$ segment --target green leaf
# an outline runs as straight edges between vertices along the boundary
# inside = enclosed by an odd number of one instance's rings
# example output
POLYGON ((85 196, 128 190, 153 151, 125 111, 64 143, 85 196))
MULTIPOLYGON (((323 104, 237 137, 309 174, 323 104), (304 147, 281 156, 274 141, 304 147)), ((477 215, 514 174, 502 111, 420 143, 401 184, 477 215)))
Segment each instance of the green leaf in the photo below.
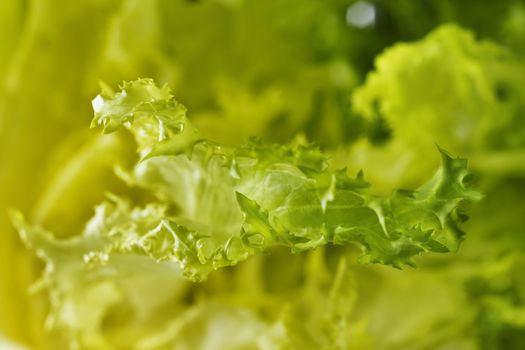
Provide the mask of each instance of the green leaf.
POLYGON ((124 124, 136 137, 139 154, 151 148, 157 157, 139 162, 131 173, 125 176, 129 183, 155 194, 157 204, 171 209, 157 219, 154 230, 123 230, 112 246, 113 251, 126 252, 130 245, 145 248, 141 251, 158 260, 177 261, 185 275, 194 280, 203 280, 212 270, 236 264, 254 254, 268 251, 275 246, 286 246, 296 253, 328 244, 357 244, 363 251, 362 261, 375 262, 400 267, 406 264, 414 265, 413 257, 422 252, 457 251, 463 233, 458 226, 465 218, 457 212, 463 202, 479 199, 464 181, 468 174, 466 160, 454 159, 442 151, 442 167, 430 181, 415 191, 398 191, 385 198, 371 195, 361 173, 355 178, 350 178, 344 170, 329 171, 327 158, 313 145, 282 146, 265 144, 255 138, 237 148, 218 144, 205 140, 188 142, 187 135, 182 132, 161 131, 161 127, 183 124, 185 130, 194 130, 167 88, 159 88, 149 79, 124 84, 120 93, 95 98, 95 124, 103 124, 107 133, 124 124), (165 135, 161 145, 175 145, 186 144, 186 148, 166 146, 159 147, 159 134, 165 135))

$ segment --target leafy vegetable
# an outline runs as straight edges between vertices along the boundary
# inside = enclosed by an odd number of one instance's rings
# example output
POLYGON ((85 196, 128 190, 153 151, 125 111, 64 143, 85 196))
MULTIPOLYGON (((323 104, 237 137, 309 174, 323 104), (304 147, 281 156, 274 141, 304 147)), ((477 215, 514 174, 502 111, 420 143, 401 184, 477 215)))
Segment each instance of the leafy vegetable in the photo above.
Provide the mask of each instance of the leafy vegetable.
POLYGON ((59 349, 520 349, 524 340, 523 215, 525 192, 524 56, 524 7, 521 0, 491 2, 440 0, 419 1, 189 0, 36 1, 5 0, 0 3, 0 270, 0 348, 59 349), (89 130, 89 105, 101 80, 107 82, 93 104, 96 112, 92 125, 105 131, 89 130), (108 87, 127 80, 117 92, 108 87), (174 99, 168 85, 190 111, 174 99), (418 269, 400 268, 417 262, 418 269), (436 148, 436 144, 463 159, 436 148), (472 218, 464 223, 464 211, 472 218))
POLYGON ((211 269, 234 264, 257 252, 263 252, 276 245, 284 245, 295 251, 310 249, 326 243, 346 244, 356 242, 363 250, 365 260, 400 266, 413 263, 410 257, 422 251, 457 251, 462 233, 457 226, 463 220, 456 209, 463 201, 477 198, 476 193, 466 187, 464 181, 468 174, 465 160, 453 159, 442 151, 443 167, 433 180, 414 192, 399 192, 384 200, 366 194, 362 173, 355 179, 347 176, 344 170, 329 172, 327 159, 313 146, 301 145, 295 147, 266 145, 254 140, 236 149, 198 139, 197 133, 185 116, 185 109, 173 99, 166 87, 160 89, 147 79, 123 84, 121 92, 94 99, 95 123, 104 125, 105 132, 124 124, 133 132, 143 159, 158 156, 139 163, 130 177, 132 183, 153 192, 158 200, 174 207, 179 212, 174 216, 162 214, 155 224, 132 235, 126 234, 125 229, 115 229, 122 237, 113 249, 138 245, 157 260, 178 260, 184 272, 196 279, 204 277, 211 269), (189 155, 180 154, 184 149, 189 155))
POLYGON ((361 174, 355 179, 349 178, 343 170, 334 173, 327 171, 327 161, 313 146, 265 146, 255 140, 236 150, 204 141, 197 142, 196 133, 185 116, 185 108, 173 100, 167 88, 158 89, 149 79, 124 84, 122 92, 94 99, 96 115, 93 122, 105 125, 104 131, 112 130, 124 123, 134 132, 141 153, 147 157, 162 156, 139 163, 130 179, 135 184, 153 191, 158 199, 176 207, 180 211, 172 218, 162 212, 168 208, 149 206, 137 212, 118 204, 120 215, 106 213, 97 225, 117 233, 115 249, 129 249, 134 246, 144 246, 146 252, 160 260, 174 257, 181 262, 183 268, 201 264, 216 267, 233 264, 244 256, 281 243, 298 251, 330 242, 341 244, 356 241, 362 245, 370 260, 401 266, 414 254, 424 250, 456 250, 461 233, 457 227, 461 219, 456 212, 457 207, 464 199, 474 199, 477 195, 465 187, 463 181, 467 174, 465 160, 455 160, 443 152, 444 167, 431 182, 414 192, 397 193, 391 198, 382 200, 362 193, 366 185, 361 174), (192 148, 191 157, 176 155, 185 148, 192 148), (239 224, 243 216, 242 231, 229 235, 239 224), (179 225, 174 221, 177 217, 190 228, 179 225), (133 227, 134 234, 125 232, 128 226, 133 227), (181 182, 193 177, 194 181, 181 182), (154 249, 158 246, 168 251, 154 249))

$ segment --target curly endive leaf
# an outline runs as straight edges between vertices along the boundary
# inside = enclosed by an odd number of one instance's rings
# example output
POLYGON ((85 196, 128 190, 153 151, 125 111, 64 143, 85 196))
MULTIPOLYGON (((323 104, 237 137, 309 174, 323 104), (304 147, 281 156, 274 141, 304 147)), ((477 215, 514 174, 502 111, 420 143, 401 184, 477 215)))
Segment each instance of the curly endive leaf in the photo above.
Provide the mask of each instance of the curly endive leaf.
POLYGON ((268 145, 254 139, 237 148, 197 139, 195 130, 184 115, 185 109, 175 101, 167 87, 159 88, 149 79, 124 84, 121 92, 108 98, 101 95, 95 99, 95 124, 104 124, 107 133, 124 124, 135 135, 140 152, 151 148, 150 156, 157 156, 138 163, 133 171, 125 176, 129 183, 147 190, 154 194, 159 202, 169 208, 154 228, 140 232, 122 230, 112 247, 113 251, 124 251, 131 245, 141 247, 142 252, 158 260, 176 260, 186 275, 195 280, 203 280, 211 270, 237 263, 254 254, 268 251, 275 246, 285 246, 297 252, 328 244, 355 244, 363 250, 362 260, 400 267, 406 264, 414 265, 413 257, 422 252, 457 251, 463 232, 458 228, 464 217, 458 213, 458 206, 464 201, 477 199, 477 194, 466 186, 467 164, 464 159, 454 159, 442 151, 442 166, 433 179, 416 191, 398 191, 385 198, 370 195, 361 172, 355 179, 348 176, 345 170, 329 171, 327 158, 313 145, 288 146, 268 145), (193 130, 190 139, 183 133, 161 131, 165 125, 177 125, 178 130, 193 130), (166 145, 186 145, 182 147, 159 147, 159 143, 166 145))
POLYGON ((123 125, 135 135, 140 153, 147 156, 129 172, 121 172, 130 185, 140 187, 153 195, 156 200, 142 208, 119 204, 119 210, 106 210, 104 205, 98 208, 94 218, 82 236, 103 235, 105 244, 101 247, 93 247, 86 255, 111 257, 120 254, 145 255, 160 261, 177 262, 185 275, 195 281, 204 280, 212 270, 236 264, 254 254, 269 252, 274 246, 285 246, 295 253, 329 244, 355 244, 363 250, 362 260, 400 267, 414 264, 413 257, 422 252, 444 252, 457 250, 463 234, 458 225, 466 218, 458 213, 458 208, 464 201, 475 200, 478 196, 467 184, 467 162, 462 159, 455 159, 442 151, 442 166, 431 181, 414 191, 397 191, 387 198, 370 195, 362 173, 353 178, 345 170, 331 171, 327 159, 314 145, 269 145, 254 139, 237 148, 197 139, 196 133, 184 113, 185 108, 175 101, 167 88, 157 88, 151 80, 140 80, 124 84, 121 92, 101 95, 95 99, 95 124, 104 124, 107 133, 123 125), (181 133, 170 129, 175 124, 181 133), (183 130, 192 130, 190 135, 183 130))

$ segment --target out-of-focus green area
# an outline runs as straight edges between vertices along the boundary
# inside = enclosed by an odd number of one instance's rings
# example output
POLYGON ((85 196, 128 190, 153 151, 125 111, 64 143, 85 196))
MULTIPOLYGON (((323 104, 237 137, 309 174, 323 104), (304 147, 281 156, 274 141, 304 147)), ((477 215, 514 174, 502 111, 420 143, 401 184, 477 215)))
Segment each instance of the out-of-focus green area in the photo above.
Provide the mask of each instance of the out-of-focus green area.
POLYGON ((521 349, 525 338, 525 279, 523 275, 525 236, 525 4, 522 0, 481 1, 203 0, 34 0, 2 0, 0 10, 0 348, 12 343, 31 349, 79 348, 84 349, 275 349, 521 349), (83 262, 57 255, 60 284, 30 287, 41 276, 44 264, 34 255, 42 255, 43 247, 27 250, 7 215, 10 207, 22 211, 28 220, 63 238, 80 234, 96 207, 111 192, 145 202, 144 195, 115 175, 115 168, 126 169, 136 160, 134 140, 124 132, 104 136, 88 127, 92 116, 91 100, 99 93, 101 80, 109 86, 147 76, 171 86, 176 99, 188 107, 188 117, 207 139, 235 146, 255 135, 267 142, 287 143, 305 139, 317 143, 330 158, 332 168, 346 167, 353 176, 362 168, 374 194, 389 194, 396 187, 413 189, 425 182, 440 165, 435 144, 470 161, 474 183, 485 199, 466 208, 471 218, 462 228, 468 233, 458 253, 420 257, 417 269, 396 270, 389 267, 357 264, 354 249, 332 246, 297 255, 280 249, 213 273, 207 281, 196 285, 183 278, 175 267, 134 256, 115 258, 108 267, 86 273, 83 262), (58 316, 49 310, 59 304, 63 312, 58 316))

